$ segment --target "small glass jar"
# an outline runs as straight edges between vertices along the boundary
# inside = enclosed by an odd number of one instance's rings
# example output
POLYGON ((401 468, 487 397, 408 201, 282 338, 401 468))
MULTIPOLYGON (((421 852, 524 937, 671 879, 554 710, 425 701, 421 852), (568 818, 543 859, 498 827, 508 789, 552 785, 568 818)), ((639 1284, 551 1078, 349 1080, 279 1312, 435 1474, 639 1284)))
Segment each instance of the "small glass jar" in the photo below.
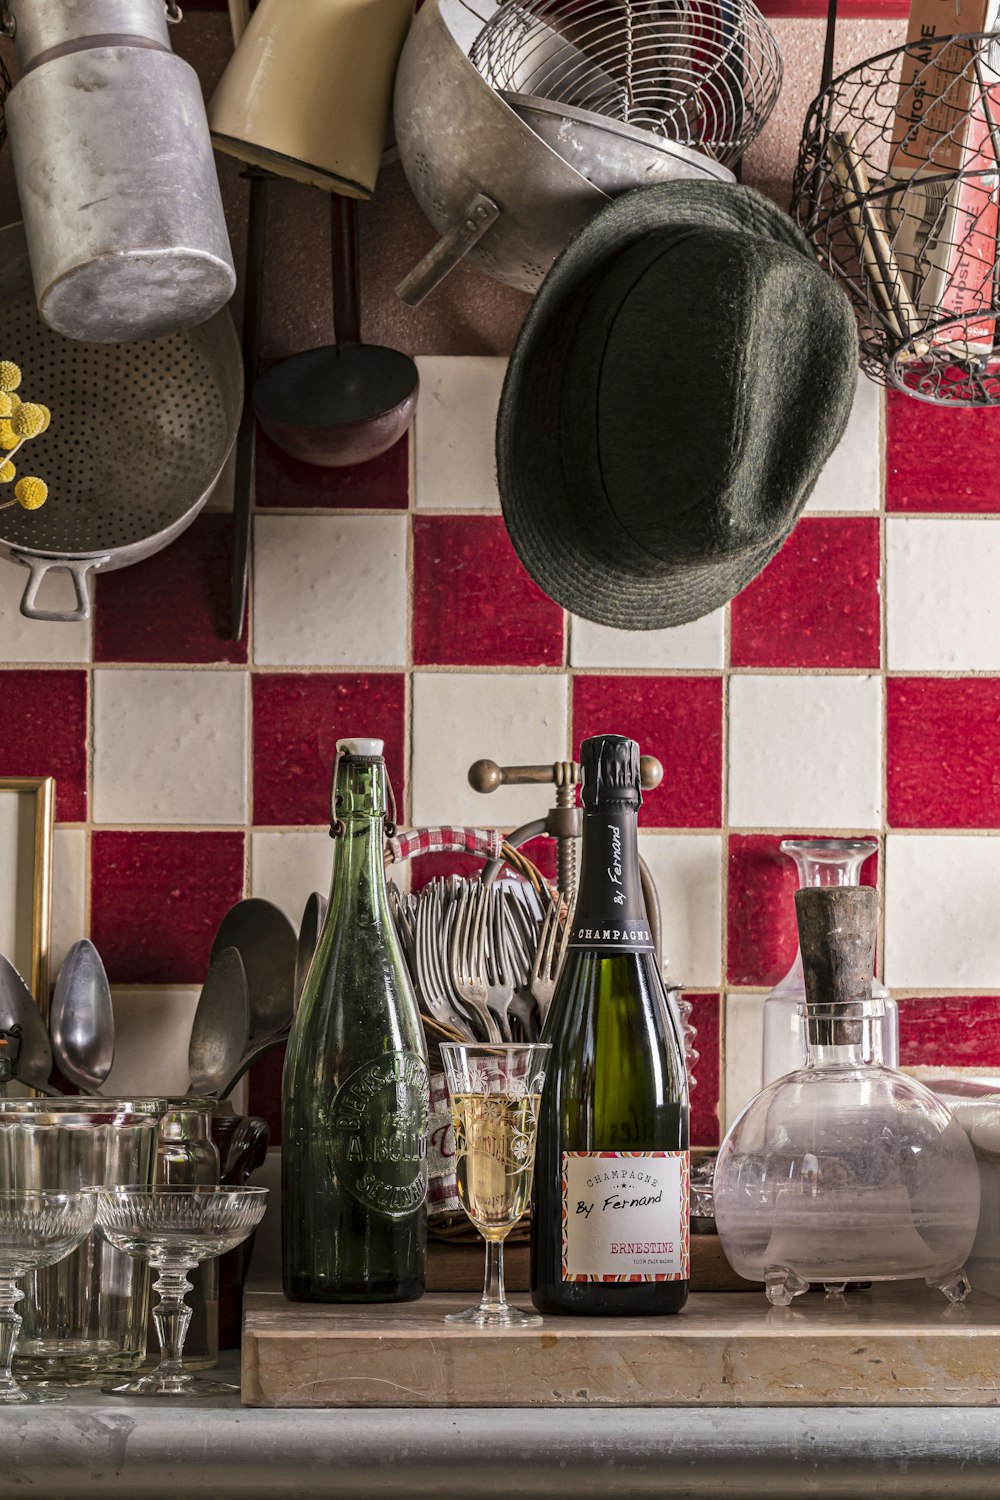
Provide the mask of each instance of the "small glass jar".
POLYGON ((732 1125, 720 1149, 714 1183, 715 1218, 725 1254, 736 1272, 751 1281, 763 1281, 771 1303, 784 1306, 815 1282, 838 1294, 848 1282, 923 1279, 957 1302, 970 1290, 963 1266, 973 1246, 979 1217, 980 1185, 973 1151, 966 1133, 940 1099, 919 1082, 883 1064, 881 999, 826 1005, 811 1002, 799 1008, 806 1065, 765 1086, 732 1125))
MULTIPOLYGON (((801 951, 798 947, 791 967, 766 998, 763 1010, 763 1058, 762 1081, 764 1085, 802 1066, 805 1055, 799 1009, 806 998, 801 951)), ((863 864, 878 848, 877 840, 864 838, 838 839, 804 838, 783 840, 779 848, 794 861, 798 872, 800 888, 858 887, 863 864)), ((883 1002, 884 1014, 880 1024, 883 1059, 888 1066, 897 1068, 899 1059, 899 1024, 897 1004, 880 980, 872 976, 872 997, 883 1002)))

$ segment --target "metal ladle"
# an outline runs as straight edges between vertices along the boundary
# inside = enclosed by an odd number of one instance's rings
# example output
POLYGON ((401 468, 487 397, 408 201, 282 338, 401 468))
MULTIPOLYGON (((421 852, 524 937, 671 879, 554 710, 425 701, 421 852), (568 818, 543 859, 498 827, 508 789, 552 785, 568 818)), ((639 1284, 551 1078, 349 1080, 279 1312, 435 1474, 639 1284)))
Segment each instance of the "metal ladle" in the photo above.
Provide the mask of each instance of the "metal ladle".
POLYGON ((112 1066, 115 1047, 115 1029, 111 994, 105 969, 97 950, 89 940, 83 939, 72 946, 61 968, 54 991, 50 1015, 50 1034, 53 1053, 60 1072, 67 1080, 88 1094, 98 1093, 112 1066))
POLYGON ((56 1095, 59 1091, 47 1082, 52 1069, 53 1057, 44 1021, 26 984, 7 958, 0 954, 0 1032, 9 1037, 13 1034, 19 1044, 15 1057, 11 1049, 9 1076, 45 1094, 56 1095))
POLYGON ((296 354, 271 367, 254 385, 252 399, 257 418, 272 441, 296 459, 326 468, 365 463, 385 452, 397 442, 411 423, 418 393, 418 371, 412 359, 395 349, 361 343, 356 200, 331 194, 331 229, 333 276, 333 302, 336 343, 296 354))
POLYGON ((303 911, 298 938, 295 969, 295 1004, 297 1008, 325 918, 327 909, 327 901, 320 892, 312 892, 308 898, 303 911))
POLYGON ((238 902, 228 911, 218 929, 211 951, 212 964, 227 947, 237 949, 245 971, 249 1003, 249 1046, 253 1046, 287 1027, 293 1014, 297 938, 293 926, 283 911, 272 903, 260 898, 249 898, 238 902))

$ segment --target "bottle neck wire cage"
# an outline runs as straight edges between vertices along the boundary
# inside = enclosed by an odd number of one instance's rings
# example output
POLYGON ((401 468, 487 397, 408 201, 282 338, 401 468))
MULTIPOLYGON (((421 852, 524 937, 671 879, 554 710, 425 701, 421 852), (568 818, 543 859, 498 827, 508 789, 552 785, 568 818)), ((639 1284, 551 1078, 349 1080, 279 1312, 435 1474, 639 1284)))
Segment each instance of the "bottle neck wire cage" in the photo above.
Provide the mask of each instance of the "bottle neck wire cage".
POLYGON ((792 211, 823 263, 848 294, 859 323, 862 367, 870 377, 929 403, 948 406, 1000 405, 1000 262, 998 244, 1000 185, 1000 33, 966 33, 908 42, 831 77, 837 0, 830 0, 822 88, 807 113, 794 181, 792 211))

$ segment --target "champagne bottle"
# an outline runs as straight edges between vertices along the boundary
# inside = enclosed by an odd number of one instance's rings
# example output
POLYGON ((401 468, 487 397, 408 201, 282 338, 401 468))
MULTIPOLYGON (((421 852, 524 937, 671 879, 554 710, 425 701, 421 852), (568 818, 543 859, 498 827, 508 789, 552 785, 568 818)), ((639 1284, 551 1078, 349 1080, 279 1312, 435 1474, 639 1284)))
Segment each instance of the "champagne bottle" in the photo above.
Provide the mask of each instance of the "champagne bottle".
POLYGON ((294 1300, 342 1302, 406 1301, 420 1297, 425 1287, 428 1076, 422 1025, 389 909, 383 860, 387 780, 381 740, 339 740, 335 775, 335 863, 329 908, 290 1035, 283 1079, 283 1275, 285 1295, 294 1300))
POLYGON ((542 1036, 553 1045, 540 1107, 532 1213, 532 1301, 543 1314, 638 1315, 679 1312, 687 1299, 689 1265, 689 1126, 686 1067, 656 962, 639 876, 636 821, 641 802, 638 746, 631 739, 608 735, 585 740, 581 747, 583 838, 580 883, 565 960, 542 1036))

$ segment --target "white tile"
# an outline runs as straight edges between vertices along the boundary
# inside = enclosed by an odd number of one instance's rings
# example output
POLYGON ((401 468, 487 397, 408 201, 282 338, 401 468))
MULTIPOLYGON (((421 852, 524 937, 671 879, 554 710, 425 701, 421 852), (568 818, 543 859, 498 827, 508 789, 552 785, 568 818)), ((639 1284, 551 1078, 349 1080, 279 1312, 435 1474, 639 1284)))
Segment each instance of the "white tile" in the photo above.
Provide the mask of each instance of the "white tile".
POLYGON ((115 1025, 115 1053, 113 1066, 101 1091, 110 1097, 177 1095, 187 1092, 189 1083, 188 1050, 192 1023, 200 991, 198 987, 154 987, 132 989, 112 986, 112 995, 115 1025))
POLYGON ((258 664, 289 666, 403 666, 406 660, 407 564, 406 560, 407 520, 406 516, 332 516, 257 516, 255 520, 253 609, 254 613, 254 658, 258 664))
POLYGON ((284 910, 297 929, 307 899, 314 890, 326 897, 330 887, 335 845, 326 830, 283 833, 254 832, 251 841, 251 892, 253 896, 268 900, 284 910))
MULTIPOLYGON (((254 832, 251 837, 251 894, 270 901, 283 910, 297 928, 308 896, 315 891, 327 898, 330 889, 336 844, 326 831, 303 830, 291 832, 254 832)), ((409 861, 405 861, 400 865, 391 865, 387 871, 388 880, 404 889, 408 888, 409 861)))
POLYGON ((507 362, 505 358, 478 356, 417 356, 420 380, 420 393, 414 429, 416 507, 423 509, 491 510, 499 508, 494 452, 494 438, 497 410, 507 362))
POLYGON ((806 507, 806 513, 829 511, 869 512, 879 510, 881 501, 882 469, 880 433, 881 429, 882 389, 860 372, 857 390, 851 414, 843 437, 822 471, 806 507))
POLYGON ((50 947, 50 981, 54 983, 60 967, 70 947, 81 938, 87 935, 85 905, 87 878, 87 836, 84 830, 56 828, 54 835, 53 858, 51 942, 50 947))
POLYGON ((722 845, 721 837, 651 833, 639 835, 639 851, 649 868, 658 889, 663 931, 664 955, 671 980, 682 985, 704 988, 720 984, 722 845))
POLYGON ((885 877, 885 947, 884 980, 890 988, 948 988, 962 992, 974 987, 995 988, 1000 974, 1000 838, 980 835, 913 836, 888 834, 885 877))
POLYGON ((996 588, 1000 570, 1000 518, 936 519, 920 517, 898 517, 887 520, 887 657, 890 670, 994 670, 1000 667, 1000 605, 996 588))
POLYGON ((557 674, 491 674, 418 672, 414 675, 412 804, 414 825, 455 824, 511 827, 544 815, 554 799, 554 790, 541 787, 502 787, 488 796, 474 792, 468 784, 467 771, 476 759, 489 758, 500 764, 541 764, 565 758, 567 751, 567 678, 557 674))
POLYGON ((94 776, 93 815, 96 822, 139 824, 243 824, 247 817, 246 674, 228 671, 97 670, 94 675, 94 776))
POLYGON ((733 826, 822 829, 874 827, 879 821, 881 799, 881 686, 879 678, 862 676, 764 676, 736 675, 730 681, 729 759, 729 820, 733 826))
MULTIPOLYGON (((0 559, 0 657, 7 663, 77 663, 90 661, 91 629, 89 622, 74 623, 46 622, 27 619, 20 612, 20 602, 30 576, 26 567, 6 559, 0 559)), ((40 589, 37 606, 43 609, 67 609, 77 607, 73 582, 64 570, 49 572, 40 589)))
POLYGON ((725 1060, 724 1127, 728 1130, 742 1109, 761 1090, 763 1073, 763 995, 728 995, 726 999, 724 1043, 725 1060))
POLYGON ((644 631, 625 631, 599 625, 574 616, 570 617, 570 662, 575 667, 646 668, 664 669, 679 668, 721 669, 723 665, 725 610, 719 609, 691 623, 667 629, 644 631))

